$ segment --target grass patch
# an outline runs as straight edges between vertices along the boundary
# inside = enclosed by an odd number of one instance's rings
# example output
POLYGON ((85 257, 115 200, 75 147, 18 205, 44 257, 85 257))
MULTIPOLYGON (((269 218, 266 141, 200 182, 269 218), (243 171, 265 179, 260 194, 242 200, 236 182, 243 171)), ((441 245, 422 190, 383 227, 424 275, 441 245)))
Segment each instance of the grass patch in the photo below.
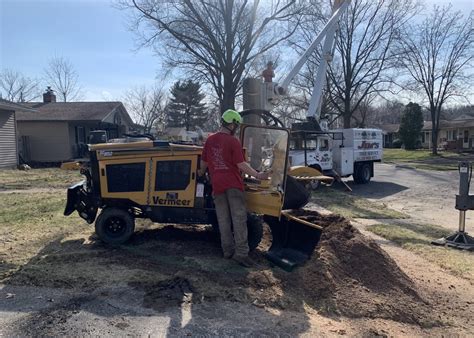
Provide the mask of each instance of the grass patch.
POLYGON ((445 247, 435 246, 430 243, 434 239, 444 237, 450 234, 450 231, 438 226, 432 225, 408 224, 378 224, 367 227, 369 231, 374 233, 394 242, 402 247, 419 255, 443 268, 448 270, 457 275, 468 279, 474 282, 474 253, 445 247))
POLYGON ((66 190, 62 195, 55 192, 21 193, 6 193, 0 194, 0 205, 3 205, 0 209, 0 231, 5 231, 17 229, 24 231, 31 231, 32 229, 54 227, 71 225, 72 223, 77 222, 77 217, 65 217, 63 213, 66 201, 66 190))
POLYGON ((38 254, 42 250, 59 238, 63 238, 70 234, 78 232, 92 233, 90 227, 76 213, 66 218, 63 214, 66 198, 66 191, 63 193, 49 192, 0 193, 0 281, 12 274, 38 254))
POLYGON ((354 218, 387 219, 392 219, 409 218, 409 216, 400 212, 390 209, 384 204, 373 202, 361 197, 332 188, 326 187, 322 187, 313 193, 312 200, 319 205, 333 212, 349 219, 354 218))
POLYGON ((435 164, 420 163, 417 163, 413 162, 415 163, 409 163, 409 166, 413 167, 413 168, 425 170, 442 171, 446 171, 457 170, 458 168, 458 164, 456 163, 435 164))
POLYGON ((439 152, 439 155, 433 155, 430 150, 416 150, 394 149, 384 149, 383 162, 388 163, 405 164, 418 169, 441 171, 456 170, 458 166, 458 161, 463 160, 466 156, 463 154, 445 151, 439 152))
POLYGON ((433 155, 430 150, 418 149, 420 150, 413 150, 397 149, 385 148, 383 154, 383 158, 384 162, 408 162, 429 160, 444 159, 442 158, 451 159, 461 158, 463 155, 458 153, 443 151, 437 155, 433 155))
POLYGON ((45 169, 33 169, 26 171, 11 169, 0 170, 0 190, 22 189, 43 188, 66 188, 72 184, 82 180, 82 177, 78 171, 68 171, 57 168, 47 168, 45 169))

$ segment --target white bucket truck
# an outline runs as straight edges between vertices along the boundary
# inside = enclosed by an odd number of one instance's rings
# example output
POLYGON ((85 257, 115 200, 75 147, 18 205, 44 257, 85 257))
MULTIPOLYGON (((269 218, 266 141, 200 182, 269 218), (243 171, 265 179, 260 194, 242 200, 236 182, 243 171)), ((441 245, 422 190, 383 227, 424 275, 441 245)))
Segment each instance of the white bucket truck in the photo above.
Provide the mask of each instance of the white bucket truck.
POLYGON ((290 164, 293 166, 306 166, 311 167, 320 171, 324 174, 330 176, 338 175, 344 177, 352 175, 356 183, 368 183, 373 176, 374 172, 374 162, 381 162, 383 155, 382 131, 378 129, 369 129, 351 128, 345 129, 332 130, 325 132, 320 131, 300 130, 292 131, 292 135, 290 143, 290 164))

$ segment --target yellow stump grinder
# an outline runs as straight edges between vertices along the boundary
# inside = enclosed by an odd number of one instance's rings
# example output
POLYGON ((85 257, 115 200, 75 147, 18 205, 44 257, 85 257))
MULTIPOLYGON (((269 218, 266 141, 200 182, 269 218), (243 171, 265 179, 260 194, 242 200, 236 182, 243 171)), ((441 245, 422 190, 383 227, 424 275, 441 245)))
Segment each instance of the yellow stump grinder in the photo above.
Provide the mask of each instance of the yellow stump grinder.
MULTIPOLYGON (((114 245, 124 243, 134 234, 135 218, 146 218, 158 223, 201 224, 210 224, 218 230, 217 220, 212 197, 212 188, 207 175, 199 177, 198 173, 202 147, 189 144, 179 144, 143 138, 128 137, 110 142, 89 145, 89 162, 80 169, 86 180, 69 187, 67 194, 67 203, 63 214, 70 215, 75 211, 90 224, 95 221, 95 231, 102 241, 114 245)), ((271 170, 272 174, 268 180, 261 181, 248 177, 244 177, 246 202, 248 213, 248 236, 250 250, 255 249, 261 241, 263 221, 269 225, 273 239, 266 257, 275 264, 289 271, 302 264, 310 257, 321 235, 321 227, 301 220, 291 215, 291 210, 301 208, 307 204, 310 194, 303 185, 287 174, 290 130, 275 126, 241 125, 240 137, 248 159, 253 163, 259 162, 259 171, 271 170)))

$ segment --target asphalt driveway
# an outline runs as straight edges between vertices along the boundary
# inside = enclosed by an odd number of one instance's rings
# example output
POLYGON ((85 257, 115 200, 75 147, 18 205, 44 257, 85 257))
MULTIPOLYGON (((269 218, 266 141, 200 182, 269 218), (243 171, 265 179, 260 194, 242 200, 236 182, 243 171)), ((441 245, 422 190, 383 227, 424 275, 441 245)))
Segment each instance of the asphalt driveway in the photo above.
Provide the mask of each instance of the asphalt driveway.
MULTIPOLYGON (((388 207, 409 215, 416 221, 439 225, 454 230, 458 228, 459 220, 459 212, 455 207, 455 197, 459 189, 459 175, 457 171, 438 171, 414 169, 406 166, 378 163, 374 167, 375 174, 370 183, 365 185, 356 185, 350 179, 348 183, 352 188, 354 194, 379 202, 385 203, 388 207)), ((466 230, 474 233, 474 216, 468 211, 466 215, 466 230)))

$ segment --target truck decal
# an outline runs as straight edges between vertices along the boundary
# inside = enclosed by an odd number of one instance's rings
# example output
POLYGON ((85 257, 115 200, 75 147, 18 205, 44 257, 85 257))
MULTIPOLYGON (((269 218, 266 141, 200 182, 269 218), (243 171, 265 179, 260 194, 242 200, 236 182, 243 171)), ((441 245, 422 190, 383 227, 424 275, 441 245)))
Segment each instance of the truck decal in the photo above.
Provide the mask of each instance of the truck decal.
POLYGON ((380 151, 357 151, 355 154, 355 160, 360 161, 379 160, 381 157, 380 151))
POLYGON ((380 146, 379 142, 372 142, 362 141, 362 142, 358 147, 358 149, 374 149, 375 147, 377 150, 380 146))
POLYGON ((153 204, 162 205, 168 205, 185 206, 189 206, 191 202, 191 200, 187 200, 171 199, 167 199, 161 198, 158 196, 153 196, 153 204))

